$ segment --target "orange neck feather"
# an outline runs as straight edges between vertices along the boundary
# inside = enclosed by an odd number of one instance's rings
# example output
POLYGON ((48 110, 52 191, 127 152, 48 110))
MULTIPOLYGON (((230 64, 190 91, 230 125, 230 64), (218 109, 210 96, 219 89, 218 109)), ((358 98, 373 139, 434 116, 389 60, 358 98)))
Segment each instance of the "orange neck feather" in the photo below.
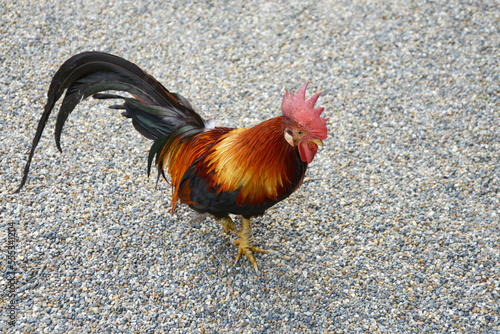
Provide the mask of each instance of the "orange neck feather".
POLYGON ((297 149, 290 146, 284 138, 284 132, 288 124, 293 121, 287 117, 281 116, 263 122, 251 128, 233 130, 224 135, 217 143, 206 157, 203 166, 208 168, 208 172, 213 172, 213 184, 223 191, 231 192, 240 188, 239 203, 258 203, 270 199, 277 199, 285 189, 289 187, 296 175, 297 149))

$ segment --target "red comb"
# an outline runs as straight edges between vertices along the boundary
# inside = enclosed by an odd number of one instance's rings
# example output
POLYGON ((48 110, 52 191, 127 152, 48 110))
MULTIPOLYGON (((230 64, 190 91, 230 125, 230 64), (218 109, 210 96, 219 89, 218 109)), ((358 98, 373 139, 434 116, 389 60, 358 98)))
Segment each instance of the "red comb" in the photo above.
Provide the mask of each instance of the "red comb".
POLYGON ((293 91, 290 92, 287 90, 283 97, 282 108, 283 115, 291 118, 308 129, 308 130, 315 138, 323 140, 327 138, 327 132, 326 121, 329 119, 320 117, 320 116, 324 109, 324 107, 313 108, 321 93, 321 92, 311 96, 306 102, 305 97, 306 89, 309 82, 306 82, 297 92, 296 96, 293 91))

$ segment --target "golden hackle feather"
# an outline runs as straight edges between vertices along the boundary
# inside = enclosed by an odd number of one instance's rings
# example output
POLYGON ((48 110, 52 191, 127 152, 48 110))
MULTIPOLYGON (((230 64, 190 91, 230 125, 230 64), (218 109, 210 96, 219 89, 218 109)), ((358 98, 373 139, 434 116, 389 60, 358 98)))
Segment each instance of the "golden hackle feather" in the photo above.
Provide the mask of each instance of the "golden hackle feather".
POLYGON ((183 203, 190 204, 188 196, 180 196, 191 190, 179 188, 183 177, 189 168, 196 162, 195 170, 198 176, 205 179, 208 186, 216 188, 218 192, 232 192, 240 189, 237 200, 237 204, 260 204, 266 201, 278 199, 286 187, 290 185, 295 175, 295 169, 288 163, 293 149, 283 138, 283 132, 289 119, 281 116, 263 122, 251 128, 235 129, 217 128, 188 137, 179 136, 163 149, 159 154, 158 165, 160 169, 166 169, 171 176, 173 190, 172 207, 172 212, 179 197, 183 203))
POLYGON ((241 188, 237 201, 238 204, 248 203, 253 204, 259 203, 266 199, 278 199, 279 191, 289 181, 282 158, 290 149, 289 144, 283 145, 283 125, 280 118, 274 118, 251 128, 234 130, 225 134, 223 138, 215 144, 213 148, 204 161, 208 171, 213 171, 216 176, 213 181, 215 186, 226 192, 231 192, 241 188))

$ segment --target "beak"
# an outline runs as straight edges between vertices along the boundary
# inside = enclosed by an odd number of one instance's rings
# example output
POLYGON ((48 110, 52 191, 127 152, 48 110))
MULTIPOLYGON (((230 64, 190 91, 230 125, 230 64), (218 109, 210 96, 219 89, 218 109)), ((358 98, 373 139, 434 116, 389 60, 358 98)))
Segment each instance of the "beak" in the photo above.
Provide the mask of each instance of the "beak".
POLYGON ((311 139, 311 142, 315 143, 317 146, 321 146, 321 147, 323 146, 323 142, 321 140, 317 139, 311 139))

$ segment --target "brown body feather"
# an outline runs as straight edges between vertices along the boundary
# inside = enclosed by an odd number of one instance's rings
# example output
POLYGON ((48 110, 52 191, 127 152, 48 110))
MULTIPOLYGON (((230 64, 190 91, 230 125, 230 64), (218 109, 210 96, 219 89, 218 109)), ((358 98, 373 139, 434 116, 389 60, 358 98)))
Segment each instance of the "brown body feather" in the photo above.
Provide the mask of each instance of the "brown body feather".
POLYGON ((158 164, 159 168, 164 169, 170 174, 173 188, 172 212, 178 199, 183 203, 190 205, 195 209, 200 206, 213 214, 212 209, 221 216, 223 211, 227 213, 237 213, 253 217, 253 210, 246 211, 242 208, 261 207, 257 214, 290 195, 300 185, 307 166, 299 159, 298 150, 287 143, 283 135, 284 131, 294 121, 287 117, 281 116, 263 122, 253 127, 241 129, 216 128, 187 137, 180 135, 169 145, 165 145, 159 155, 158 164), (204 192, 213 193, 207 199, 216 198, 210 203, 199 203, 200 196, 192 196, 193 192, 204 192), (197 178, 204 182, 196 182, 197 188, 192 181, 197 178), (210 209, 210 205, 219 207, 210 209), (229 198, 226 194, 234 194, 229 198), (225 200, 218 201, 219 197, 225 200))

